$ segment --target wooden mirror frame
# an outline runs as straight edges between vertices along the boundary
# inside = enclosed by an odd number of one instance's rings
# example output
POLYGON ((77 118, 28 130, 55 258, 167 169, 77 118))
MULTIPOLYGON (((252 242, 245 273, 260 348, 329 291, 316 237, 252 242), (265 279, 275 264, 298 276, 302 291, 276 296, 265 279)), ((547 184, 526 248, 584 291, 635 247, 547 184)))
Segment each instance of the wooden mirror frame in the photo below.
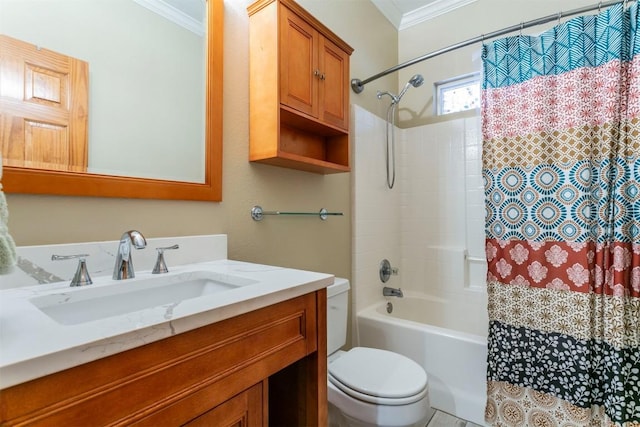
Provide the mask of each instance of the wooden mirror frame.
POLYGON ((222 201, 222 145, 223 57, 223 19, 224 11, 223 0, 207 0, 207 38, 206 81, 205 152, 205 183, 194 183, 119 176, 31 169, 7 166, 3 170, 2 180, 3 190, 7 193, 14 193, 127 198, 216 201, 222 201))

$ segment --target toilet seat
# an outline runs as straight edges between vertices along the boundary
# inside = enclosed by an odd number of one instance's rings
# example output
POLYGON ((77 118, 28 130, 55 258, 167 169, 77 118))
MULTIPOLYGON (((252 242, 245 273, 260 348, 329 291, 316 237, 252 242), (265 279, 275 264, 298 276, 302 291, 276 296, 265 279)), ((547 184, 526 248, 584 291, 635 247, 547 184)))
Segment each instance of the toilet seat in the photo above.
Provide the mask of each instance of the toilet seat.
POLYGON ((427 377, 423 368, 412 360, 399 354, 384 350, 364 347, 357 347, 350 350, 328 365, 328 378, 331 383, 346 394, 361 401, 383 405, 405 405, 419 401, 427 395, 427 377))

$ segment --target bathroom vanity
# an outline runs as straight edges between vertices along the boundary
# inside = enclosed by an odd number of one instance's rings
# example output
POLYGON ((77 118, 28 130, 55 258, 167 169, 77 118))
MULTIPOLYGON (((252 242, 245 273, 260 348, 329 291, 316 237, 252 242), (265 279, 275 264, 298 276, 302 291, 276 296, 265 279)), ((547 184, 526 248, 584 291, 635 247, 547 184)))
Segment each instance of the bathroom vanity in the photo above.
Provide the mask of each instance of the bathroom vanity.
POLYGON ((115 283, 108 278, 97 277, 92 285, 81 289, 68 287, 68 282, 3 290, 0 295, 2 314, 0 329, 3 350, 0 356, 0 425, 202 425, 211 426, 326 425, 326 287, 334 281, 332 275, 219 259, 172 267, 162 278, 143 271, 134 278, 115 283), (115 295, 126 305, 149 300, 149 295, 197 285, 218 286, 182 300, 115 315, 119 308, 98 306, 115 295))
POLYGON ((102 359, 0 391, 2 425, 157 425, 259 426, 266 425, 269 414, 272 421, 284 418, 291 421, 285 425, 324 425, 326 398, 326 340, 318 339, 325 336, 325 290, 314 292, 102 359), (279 391, 270 397, 269 388, 279 391), (269 401, 274 409, 269 413, 269 401))

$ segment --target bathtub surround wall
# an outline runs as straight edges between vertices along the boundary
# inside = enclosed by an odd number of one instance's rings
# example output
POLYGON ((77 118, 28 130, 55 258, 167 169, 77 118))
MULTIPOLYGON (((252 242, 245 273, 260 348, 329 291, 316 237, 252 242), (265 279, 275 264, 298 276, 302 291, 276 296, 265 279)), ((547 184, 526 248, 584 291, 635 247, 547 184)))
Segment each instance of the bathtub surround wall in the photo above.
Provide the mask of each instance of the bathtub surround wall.
POLYGON ((384 141, 385 121, 357 105, 353 107, 353 115, 355 168, 352 172, 353 198, 353 307, 356 312, 372 304, 383 301, 382 284, 378 276, 379 262, 386 257, 400 273, 391 277, 386 286, 401 287, 403 291, 435 296, 458 302, 460 311, 449 313, 453 317, 462 312, 470 314, 468 321, 487 324, 485 283, 486 265, 484 258, 484 190, 481 173, 479 118, 475 117, 459 119, 407 129, 396 129, 398 161, 397 186, 390 191, 385 185, 384 141))
MULTIPOLYGON (((352 264, 352 314, 382 299, 382 284, 379 277, 379 264, 384 259, 388 259, 393 267, 400 267, 401 257, 401 227, 399 219, 401 196, 400 188, 401 182, 392 190, 388 189, 386 182, 385 143, 385 121, 361 107, 353 106, 351 113, 353 136, 352 141, 354 165, 351 173, 352 177, 353 247, 352 264)), ((400 287, 400 276, 392 275, 385 286, 400 287)), ((403 145, 401 134, 396 133, 397 155, 399 155, 403 145)), ((398 178, 402 178, 402 169, 398 167, 398 178)), ((402 164, 398 156, 397 163, 402 164)), ((401 268, 400 275, 404 274, 401 268)))
POLYGON ((402 155, 402 201, 401 205, 402 239, 402 264, 405 272, 403 285, 411 290, 444 296, 451 293, 473 295, 477 292, 482 293, 485 287, 484 236, 484 189, 481 172, 481 146, 480 121, 478 117, 447 121, 403 130, 404 140, 402 155), (456 288, 450 284, 463 285, 456 288))

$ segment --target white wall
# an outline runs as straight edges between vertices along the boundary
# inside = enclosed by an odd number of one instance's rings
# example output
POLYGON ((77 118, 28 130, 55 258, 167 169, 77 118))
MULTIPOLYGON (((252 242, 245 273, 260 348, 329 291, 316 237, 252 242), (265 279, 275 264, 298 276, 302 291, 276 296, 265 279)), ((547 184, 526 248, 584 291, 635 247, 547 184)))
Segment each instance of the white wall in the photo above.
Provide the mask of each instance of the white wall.
POLYGON ((396 129, 397 170, 396 186, 391 190, 386 187, 385 156, 385 121, 360 107, 354 107, 354 156, 356 166, 352 174, 354 227, 353 256, 354 312, 385 299, 382 295, 383 285, 378 276, 379 262, 386 257, 394 266, 399 268, 399 276, 391 276, 388 286, 401 287, 406 294, 417 293, 426 294, 454 301, 455 312, 446 314, 452 319, 464 313, 470 323, 482 326, 475 329, 483 332, 487 324, 485 283, 486 263, 481 261, 484 257, 484 200, 480 153, 481 147, 480 122, 478 117, 457 119, 408 129, 396 129))
MULTIPOLYGON (((352 109, 352 127, 354 135, 352 142, 353 157, 355 166, 352 171, 352 231, 353 235, 352 246, 352 314, 381 299, 383 285, 379 278, 379 266, 382 259, 388 259, 394 267, 399 267, 401 260, 401 236, 400 211, 401 193, 397 189, 389 190, 386 183, 385 154, 385 121, 361 107, 354 105, 352 109)), ((392 286, 399 286, 399 276, 392 276, 387 285, 392 286)), ((400 144, 398 132, 398 149, 400 144)), ((396 187, 401 183, 397 182, 396 187)))
POLYGON ((484 257, 484 200, 480 153, 481 147, 480 118, 468 118, 449 121, 403 130, 401 177, 402 209, 400 216, 402 224, 402 249, 403 283, 405 288, 421 292, 434 293, 438 288, 447 291, 452 289, 451 283, 465 288, 484 288, 483 271, 477 269, 477 262, 467 263, 467 256, 474 258, 484 257), (439 279, 435 283, 427 278, 434 276, 439 279))
POLYGON ((402 175, 402 210, 400 216, 402 227, 402 286, 407 290, 440 297, 454 302, 455 312, 446 313, 453 323, 463 312, 469 323, 468 330, 476 330, 483 334, 487 325, 485 280, 486 274, 486 262, 474 260, 484 258, 484 200, 480 153, 481 142, 480 121, 478 117, 457 119, 404 130, 402 175))

